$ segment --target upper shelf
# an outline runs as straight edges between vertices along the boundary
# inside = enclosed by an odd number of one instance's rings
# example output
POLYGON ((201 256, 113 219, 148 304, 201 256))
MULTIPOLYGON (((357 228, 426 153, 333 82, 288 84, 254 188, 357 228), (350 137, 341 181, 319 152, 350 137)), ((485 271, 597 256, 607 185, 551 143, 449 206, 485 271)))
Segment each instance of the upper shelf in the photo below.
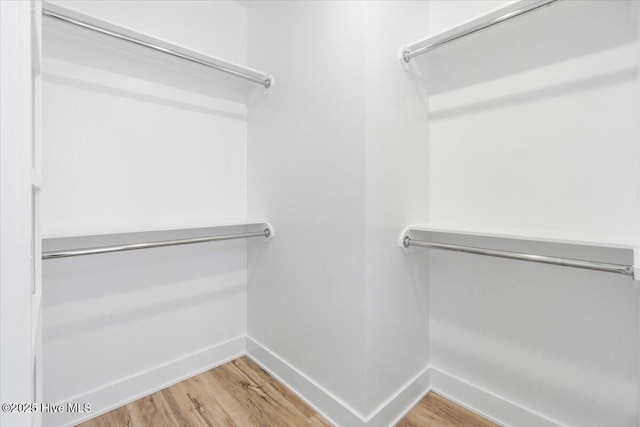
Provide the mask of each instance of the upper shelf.
POLYGON ((514 2, 510 2, 500 7, 493 9, 486 13, 448 30, 408 45, 402 49, 401 54, 402 59, 407 63, 412 58, 466 37, 483 30, 550 5, 561 0, 519 0, 514 2))
MULTIPOLYGON (((45 35, 45 44, 53 39, 69 43, 76 47, 83 47, 118 56, 124 56, 134 61, 184 74, 229 86, 235 91, 253 93, 256 89, 264 91, 273 85, 273 77, 266 73, 242 66, 214 57, 126 28, 102 20, 46 1, 43 5, 43 28, 45 35)), ((65 58, 75 62, 84 62, 89 61, 87 51, 69 58, 68 48, 64 52, 65 58)), ((49 45, 48 55, 60 56, 61 48, 49 45)), ((94 63, 103 64, 108 61, 93 61, 94 63)), ((247 95, 241 100, 245 101, 252 97, 247 95)))

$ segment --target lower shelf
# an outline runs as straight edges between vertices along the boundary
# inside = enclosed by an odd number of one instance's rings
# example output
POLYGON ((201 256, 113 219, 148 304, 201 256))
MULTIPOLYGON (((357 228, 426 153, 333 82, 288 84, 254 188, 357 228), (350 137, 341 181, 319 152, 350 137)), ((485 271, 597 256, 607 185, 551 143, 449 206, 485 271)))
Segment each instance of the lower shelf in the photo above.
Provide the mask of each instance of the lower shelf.
POLYGON ((245 221, 234 223, 227 223, 206 227, 147 231, 128 233, 103 234, 50 238, 43 240, 43 259, 63 258, 72 256, 89 255, 178 245, 244 238, 261 238, 267 241, 273 234, 272 228, 268 222, 260 220, 258 221, 245 221))
POLYGON ((549 233, 527 234, 502 230, 482 230, 465 227, 438 226, 430 224, 411 225, 401 234, 400 245, 406 250, 416 247, 462 252, 509 259, 622 274, 633 278, 640 277, 639 245, 635 238, 618 237, 602 240, 593 239, 594 236, 554 236, 549 233))

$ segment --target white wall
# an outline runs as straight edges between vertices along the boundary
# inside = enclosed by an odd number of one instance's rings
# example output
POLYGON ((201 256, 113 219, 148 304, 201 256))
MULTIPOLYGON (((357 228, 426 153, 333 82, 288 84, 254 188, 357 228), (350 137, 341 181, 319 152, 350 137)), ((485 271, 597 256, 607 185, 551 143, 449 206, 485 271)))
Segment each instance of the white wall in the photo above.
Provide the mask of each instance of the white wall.
POLYGON ((398 246, 399 234, 407 224, 425 222, 428 218, 428 199, 424 196, 428 190, 428 127, 424 117, 423 94, 405 74, 398 58, 400 49, 404 43, 424 37, 428 17, 428 4, 424 2, 367 2, 366 15, 367 36, 366 43, 366 215, 366 239, 363 243, 366 249, 366 316, 367 414, 376 411, 394 393, 400 390, 428 365, 428 302, 427 265, 421 256, 406 256, 398 246))
MULTIPOLYGON (((153 62, 159 59, 98 38, 87 37, 50 23, 45 35, 44 88, 44 151, 43 232, 47 237, 210 225, 220 220, 246 218, 246 105, 233 96, 217 96, 216 83, 200 70, 153 62)), ((72 399, 94 403, 93 414, 202 369, 244 350, 246 323, 246 242, 226 242, 48 261, 44 262, 45 401, 56 402, 72 399), (216 346, 228 349, 220 354, 216 346)), ((246 63, 246 8, 233 2, 71 2, 58 3, 104 20, 233 62, 246 63)), ((73 421, 68 418, 49 417, 47 425, 73 421)))
MULTIPOLYGON (((230 2, 100 2, 64 4, 176 43, 270 72, 277 78, 270 95, 252 108, 247 129, 244 106, 234 97, 221 97, 191 70, 178 77, 171 65, 156 74, 144 59, 131 66, 132 54, 110 46, 94 56, 81 42, 49 44, 45 90, 45 180, 51 187, 44 215, 50 235, 135 229, 141 226, 200 225, 209 218, 244 216, 269 218, 277 233, 268 246, 249 243, 247 295, 245 244, 233 242, 45 263, 46 400, 97 396, 105 383, 139 377, 141 372, 249 333, 249 350, 285 380, 296 378, 306 399, 344 425, 388 425, 423 388, 403 400, 403 388, 430 365, 440 373, 538 415, 566 425, 636 425, 638 372, 637 300, 629 280, 598 273, 436 252, 401 253, 396 240, 405 225, 425 221, 481 227, 505 226, 520 230, 624 235, 640 232, 637 179, 637 42, 628 2, 564 2, 412 61, 406 74, 396 57, 402 45, 470 18, 502 2, 272 2, 252 3, 247 9, 230 2), (94 156, 89 163, 71 161, 75 155, 94 156), (106 180, 112 165, 128 165, 106 180), (176 15, 191 28, 176 28, 176 15), (148 152, 172 162, 155 163, 148 152), (128 145, 130 135, 146 145, 128 145), (103 143, 96 148, 72 143, 103 143)), ((503 415, 491 405, 475 407, 499 419, 503 415)))
MULTIPOLYGON (((91 32, 78 32, 67 24, 45 19, 45 84, 43 88, 46 114, 44 128, 46 136, 44 172, 47 182, 47 191, 43 193, 43 233, 45 237, 69 235, 204 225, 219 218, 242 218, 246 216, 246 106, 235 97, 218 95, 215 82, 205 77, 221 73, 203 72, 183 61, 180 67, 165 62, 168 56, 156 58, 145 48, 132 49, 127 42, 115 43, 107 37, 98 38, 91 32)), ((246 63, 246 8, 231 2, 135 2, 78 2, 60 3, 115 24, 225 59, 246 63), (170 17, 174 20, 172 25, 160 25, 170 17), (203 40, 209 40, 206 49, 200 49, 203 40)))
POLYGON ((638 127, 637 122, 636 33, 629 2, 569 2, 551 6, 510 23, 495 28, 436 51, 422 59, 430 90, 430 147, 431 159, 430 218, 432 222, 580 233, 625 234, 640 230, 638 210, 637 188, 638 127))
POLYGON ((402 42, 420 37, 427 19, 426 4, 415 2, 264 2, 249 7, 249 58, 253 67, 270 70, 277 78, 277 87, 260 108, 249 115, 249 216, 264 216, 272 222, 278 234, 263 254, 249 256, 248 335, 256 343, 254 356, 295 387, 318 408, 340 425, 388 425, 416 395, 409 393, 393 405, 384 405, 427 368, 428 360, 427 288, 423 263, 406 258, 396 244, 400 233, 409 221, 425 221, 427 180, 424 105, 397 59, 402 42), (346 416, 323 398, 328 396, 352 413, 346 416), (295 374, 280 366, 282 360, 296 370, 295 374), (295 378, 303 376, 313 385, 295 378))
POLYGON ((277 78, 277 86, 261 106, 250 114, 248 159, 249 165, 249 215, 269 218, 276 231, 276 236, 261 257, 254 257, 250 246, 248 310, 248 335, 257 341, 358 412, 366 412, 365 363, 365 302, 364 298, 365 252, 365 146, 364 15, 366 4, 357 2, 264 2, 249 7, 249 54, 251 67, 268 70, 277 78))
MULTIPOLYGON (((508 227, 524 233, 541 231, 629 236, 639 233, 638 184, 638 122, 637 33, 630 2, 563 2, 436 51, 416 61, 427 80, 429 91, 429 205, 431 222, 475 227, 508 227)), ((604 274, 433 251, 429 256, 430 328, 431 365, 456 378, 563 425, 590 426, 636 426, 637 420, 638 351, 637 346, 637 304, 631 280, 604 274)), ((431 8, 430 22, 452 21, 458 6, 438 3, 431 8)), ((476 408, 500 418, 489 406, 476 408)))
POLYGON ((140 373, 243 335, 245 330, 246 245, 241 242, 215 243, 92 256, 46 261, 45 274, 45 398, 54 401, 62 401, 140 373))
MULTIPOLYGON (((513 261, 482 258, 476 256, 433 252, 430 256, 430 331, 431 363, 435 368, 528 410, 551 419, 562 425, 579 426, 636 426, 637 347, 636 340, 636 304, 633 286, 628 278, 593 272, 576 271, 564 268, 525 264, 513 261)), ((492 408, 478 408, 501 420, 504 414, 490 412, 492 408)))

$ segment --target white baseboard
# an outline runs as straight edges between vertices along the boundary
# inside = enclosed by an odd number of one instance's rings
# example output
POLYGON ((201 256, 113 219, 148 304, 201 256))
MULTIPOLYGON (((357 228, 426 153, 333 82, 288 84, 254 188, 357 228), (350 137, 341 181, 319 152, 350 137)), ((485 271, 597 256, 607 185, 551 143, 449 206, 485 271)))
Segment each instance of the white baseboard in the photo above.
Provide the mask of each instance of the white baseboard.
POLYGON ((387 427, 395 425, 431 390, 464 407, 502 426, 551 427, 561 427, 560 423, 555 422, 529 409, 473 385, 431 366, 423 370, 410 380, 378 408, 366 416, 358 412, 317 383, 292 366, 284 359, 251 337, 247 337, 247 355, 278 380, 294 391, 297 395, 334 425, 342 427, 387 427))
POLYGON ((320 385, 292 366, 285 360, 251 337, 247 337, 247 355, 275 378, 288 387, 317 412, 334 425, 344 427, 384 427, 394 425, 429 391, 429 373, 427 368, 402 387, 382 405, 367 416, 360 413, 320 385))
POLYGON ((502 426, 560 427, 560 424, 506 399, 502 398, 433 367, 426 368, 411 379, 386 401, 368 415, 361 414, 322 386, 291 365, 284 359, 251 337, 241 336, 162 365, 60 402, 65 408, 72 403, 90 403, 93 410, 87 413, 43 413, 43 425, 54 427, 72 426, 105 413, 244 355, 248 356, 275 378, 288 387, 310 406, 334 425, 342 427, 388 427, 396 424, 431 390, 502 426))
POLYGON ((480 388, 444 372, 430 366, 429 370, 432 390, 446 398, 502 426, 551 427, 560 427, 561 425, 529 409, 501 397, 495 395, 486 390, 480 388))
POLYGON ((248 356, 275 378, 293 391, 299 397, 331 423, 337 426, 359 427, 366 426, 366 419, 360 414, 320 385, 292 366, 286 361, 251 337, 247 336, 246 347, 248 356))
POLYGON ((431 389, 430 373, 430 369, 427 367, 410 380, 388 399, 367 417, 367 427, 383 427, 394 426, 417 404, 418 404, 431 389))
POLYGON ((93 411, 86 413, 45 413, 43 417, 43 425, 53 427, 72 426, 122 406, 215 367, 237 358, 245 354, 246 344, 245 336, 241 336, 183 357, 132 376, 76 396, 60 403, 66 408, 68 404, 78 402, 81 408, 83 403, 90 403, 93 411))

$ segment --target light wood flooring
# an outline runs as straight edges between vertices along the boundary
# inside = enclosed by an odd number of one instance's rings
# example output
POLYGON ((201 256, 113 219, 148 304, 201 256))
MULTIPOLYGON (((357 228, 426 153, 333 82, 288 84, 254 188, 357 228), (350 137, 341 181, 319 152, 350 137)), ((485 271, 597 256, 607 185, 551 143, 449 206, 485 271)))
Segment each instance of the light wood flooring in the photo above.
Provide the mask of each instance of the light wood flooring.
POLYGON ((431 391, 397 425, 397 427, 498 427, 497 425, 431 391))
MULTIPOLYGON (((277 381, 247 357, 242 357, 179 383, 81 424, 82 427, 205 427, 233 426, 242 427, 270 427, 331 426, 325 420, 288 389, 277 381)), ((434 393, 430 393, 397 425, 400 427, 494 427, 494 424, 434 393)))

